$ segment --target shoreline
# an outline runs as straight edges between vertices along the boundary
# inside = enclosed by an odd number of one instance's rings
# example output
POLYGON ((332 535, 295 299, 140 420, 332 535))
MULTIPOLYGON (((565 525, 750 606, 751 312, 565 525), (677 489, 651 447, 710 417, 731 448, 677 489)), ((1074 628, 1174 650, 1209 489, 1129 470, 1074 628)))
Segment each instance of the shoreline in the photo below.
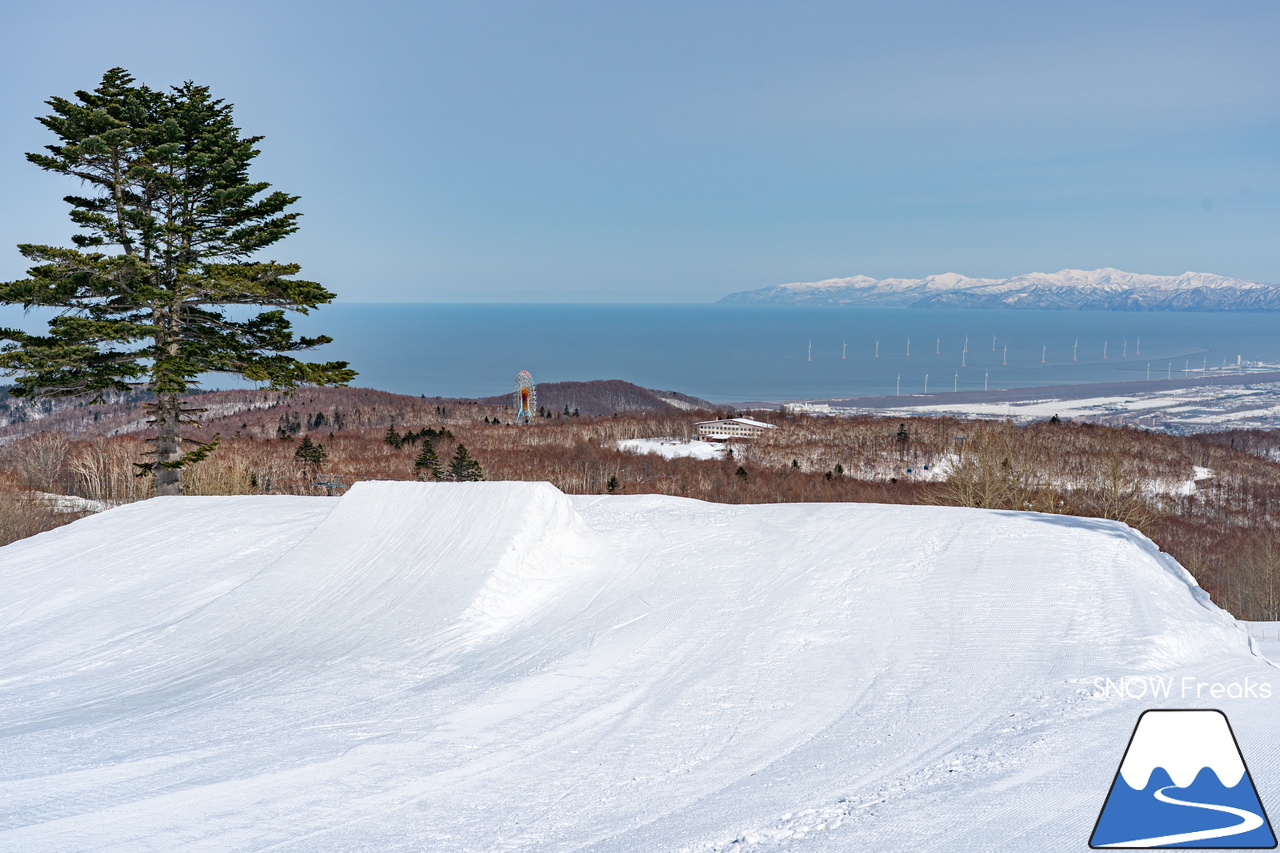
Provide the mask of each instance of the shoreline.
POLYGON ((1280 383, 1280 370, 1243 374, 1225 374, 1214 377, 1138 380, 1115 382, 1044 386, 1028 386, 1023 388, 899 395, 885 395, 862 397, 837 397, 779 401, 746 401, 729 405, 742 409, 778 409, 790 405, 830 406, 838 408, 889 409, 959 405, 1017 403, 1082 400, 1100 397, 1135 396, 1161 392, 1197 388, 1228 388, 1261 384, 1280 383))

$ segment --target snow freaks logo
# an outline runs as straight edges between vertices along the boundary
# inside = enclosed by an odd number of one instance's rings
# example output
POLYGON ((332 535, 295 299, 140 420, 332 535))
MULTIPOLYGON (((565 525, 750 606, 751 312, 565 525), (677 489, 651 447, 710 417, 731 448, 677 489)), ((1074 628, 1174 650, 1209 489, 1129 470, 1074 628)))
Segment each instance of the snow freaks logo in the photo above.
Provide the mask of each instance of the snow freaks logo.
POLYGON ((1127 676, 1117 679, 1099 677, 1093 679, 1094 697, 1101 699, 1167 699, 1172 695, 1187 699, 1218 699, 1222 698, 1241 699, 1270 699, 1273 695, 1271 683, 1254 681, 1247 677, 1242 681, 1223 682, 1203 682, 1188 676, 1177 679, 1166 676, 1127 676))
POLYGON ((1272 849, 1278 844, 1225 714, 1216 710, 1149 710, 1141 714, 1092 834, 1090 848, 1171 848, 1272 849))

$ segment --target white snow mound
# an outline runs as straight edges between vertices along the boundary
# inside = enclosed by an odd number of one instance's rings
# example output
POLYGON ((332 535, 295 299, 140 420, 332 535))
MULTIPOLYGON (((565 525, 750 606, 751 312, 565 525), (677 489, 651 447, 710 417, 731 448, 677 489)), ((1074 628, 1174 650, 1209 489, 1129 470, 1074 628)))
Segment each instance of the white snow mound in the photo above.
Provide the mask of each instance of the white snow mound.
POLYGON ((571 497, 537 483, 360 483, 340 499, 272 497, 172 498, 119 507, 0 550, 0 849, 30 851, 771 851, 1084 849, 1138 714, 1154 702, 1098 692, 1105 679, 1173 679, 1164 707, 1220 707, 1230 716, 1265 803, 1277 744, 1270 701, 1179 694, 1181 684, 1274 682, 1275 667, 1250 653, 1246 632, 1147 540, 1119 523, 1023 513, 853 504, 723 505, 659 496, 571 497))

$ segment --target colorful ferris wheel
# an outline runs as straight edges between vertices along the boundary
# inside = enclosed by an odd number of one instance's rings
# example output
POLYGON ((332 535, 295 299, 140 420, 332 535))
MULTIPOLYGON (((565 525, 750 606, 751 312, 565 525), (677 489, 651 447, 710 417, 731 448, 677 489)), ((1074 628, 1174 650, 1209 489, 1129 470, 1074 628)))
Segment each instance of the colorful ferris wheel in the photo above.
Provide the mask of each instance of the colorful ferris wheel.
POLYGON ((513 396, 513 407, 516 413, 514 422, 526 424, 530 423, 536 412, 536 387, 531 375, 528 371, 520 371, 516 378, 513 396))

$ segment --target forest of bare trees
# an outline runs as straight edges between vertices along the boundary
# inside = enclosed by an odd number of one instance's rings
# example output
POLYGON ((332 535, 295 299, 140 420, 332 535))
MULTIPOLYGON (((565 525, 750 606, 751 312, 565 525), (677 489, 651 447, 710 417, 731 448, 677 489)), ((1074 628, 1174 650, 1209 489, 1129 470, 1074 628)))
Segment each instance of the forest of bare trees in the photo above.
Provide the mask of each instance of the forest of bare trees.
MULTIPOLYGON (((761 438, 732 444, 722 459, 674 458, 620 451, 618 441, 639 438, 693 439, 696 421, 715 416, 710 411, 543 418, 531 426, 513 426, 503 406, 400 396, 354 389, 319 389, 287 397, 254 392, 211 400, 203 433, 222 442, 209 458, 184 472, 186 494, 338 494, 359 480, 446 477, 461 444, 486 480, 546 480, 569 494, 660 493, 728 503, 839 501, 949 505, 1081 515, 1119 520, 1143 532, 1188 568, 1217 603, 1244 619, 1280 619, 1280 466, 1274 434, 1257 431, 1184 436, 1085 424, 1042 422, 1023 427, 996 421, 811 417, 772 412, 752 413, 778 426, 761 438), (422 464, 427 443, 438 468, 422 464)), ((82 428, 27 431, 0 448, 0 538, 7 542, 77 517, 40 493, 86 498, 91 509, 150 497, 150 483, 135 466, 147 448, 137 431, 106 435, 82 428)), ((112 425, 133 422, 126 405, 112 414, 112 425)))

